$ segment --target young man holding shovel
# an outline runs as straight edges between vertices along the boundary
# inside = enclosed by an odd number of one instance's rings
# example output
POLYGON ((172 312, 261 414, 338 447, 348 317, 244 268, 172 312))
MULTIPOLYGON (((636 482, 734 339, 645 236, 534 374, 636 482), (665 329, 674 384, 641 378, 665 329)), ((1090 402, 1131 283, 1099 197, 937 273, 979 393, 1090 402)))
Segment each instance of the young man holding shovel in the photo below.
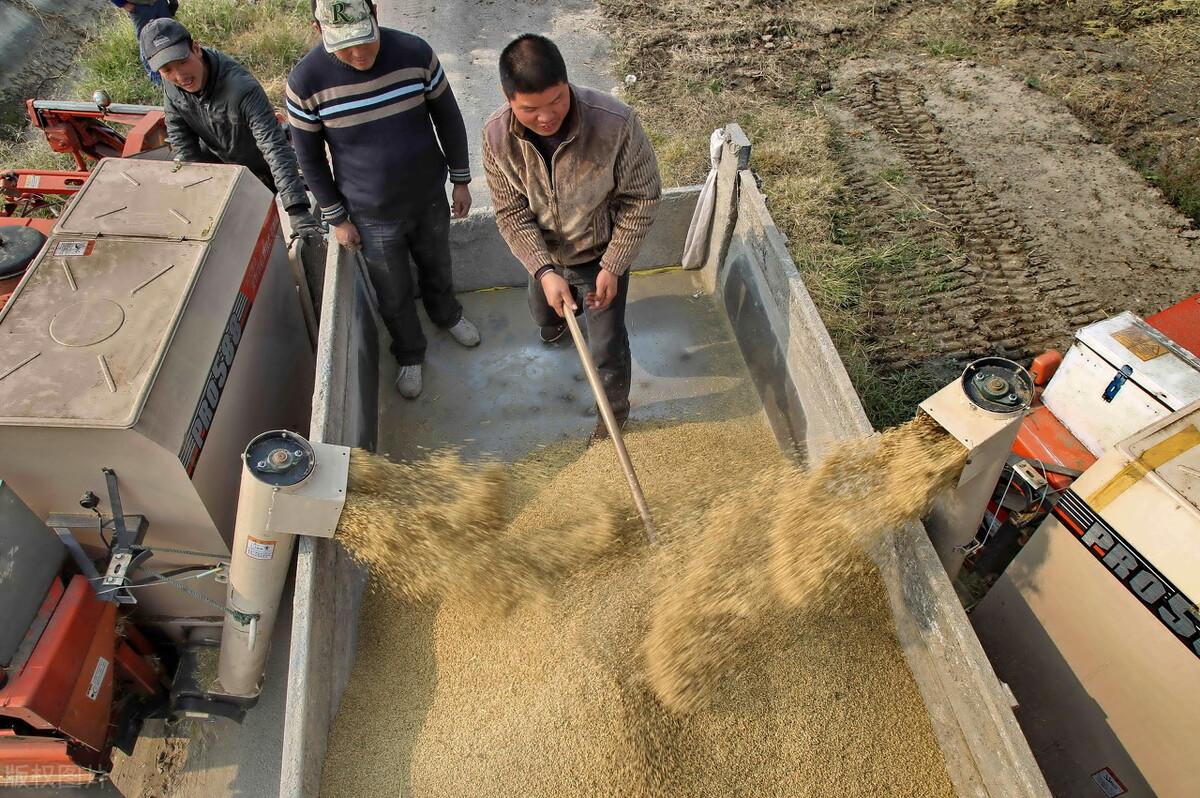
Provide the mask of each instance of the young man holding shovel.
MULTIPOLYGON (((529 272, 528 297, 531 313, 544 341, 551 344, 565 334, 564 304, 576 314, 586 313, 590 350, 618 424, 623 424, 629 413, 631 358, 625 313, 630 267, 652 223, 662 189, 653 147, 632 110, 609 94, 570 84, 562 56, 551 40, 527 33, 511 42, 500 56, 500 80, 507 103, 486 121, 483 136, 484 162, 498 226, 514 255, 529 272)), ((608 435, 602 419, 598 418, 592 441, 608 435)))

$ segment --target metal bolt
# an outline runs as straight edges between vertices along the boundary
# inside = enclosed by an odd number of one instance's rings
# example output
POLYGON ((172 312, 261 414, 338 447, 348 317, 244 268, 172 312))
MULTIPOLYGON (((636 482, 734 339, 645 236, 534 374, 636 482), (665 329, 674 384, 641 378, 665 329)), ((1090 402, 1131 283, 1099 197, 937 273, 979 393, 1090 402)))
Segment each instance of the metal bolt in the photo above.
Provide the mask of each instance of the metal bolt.
POLYGON ((257 464, 257 468, 261 469, 265 468, 267 464, 266 461, 259 460, 257 464))
POLYGON ((1007 395, 1007 400, 1011 402, 1012 401, 1016 401, 1017 397, 1014 392, 1007 395))
POLYGON ((303 456, 303 452, 300 450, 296 450, 292 453, 295 457, 299 458, 303 456))
POLYGON ((981 381, 985 379, 985 374, 982 372, 977 372, 974 378, 977 381, 981 381))

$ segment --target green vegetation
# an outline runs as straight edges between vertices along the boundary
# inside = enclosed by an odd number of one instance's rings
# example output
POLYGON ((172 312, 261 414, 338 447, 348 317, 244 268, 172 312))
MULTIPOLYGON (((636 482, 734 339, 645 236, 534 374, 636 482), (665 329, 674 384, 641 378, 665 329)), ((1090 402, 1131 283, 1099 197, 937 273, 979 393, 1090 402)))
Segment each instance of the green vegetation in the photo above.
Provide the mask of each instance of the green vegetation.
POLYGON ((926 46, 929 54, 939 58, 957 59, 973 57, 976 51, 964 40, 956 38, 945 38, 943 39, 932 39, 927 42, 926 46))
MULTIPOLYGON (((191 31, 197 42, 227 52, 253 72, 276 103, 280 104, 287 71, 313 44, 308 0, 209 0, 181 4, 178 19, 191 31)), ((83 73, 75 94, 89 96, 94 89, 104 88, 116 102, 156 104, 161 102, 161 93, 150 81, 142 68, 131 26, 118 11, 116 17, 85 44, 80 55, 83 73)))
MULTIPOLYGON (((276 105, 281 105, 287 71, 316 41, 310 26, 309 0, 210 0, 181 3, 179 19, 202 45, 215 47, 233 56, 254 73, 276 105)), ((81 46, 78 79, 57 89, 55 97, 86 99, 98 88, 107 91, 114 102, 161 105, 161 91, 151 83, 140 62, 136 40, 126 14, 106 5, 108 18, 81 46)), ((73 169, 71 158, 52 152, 40 136, 26 136, 22 129, 0 139, 0 168, 73 169)))
POLYGON ((1158 147, 1148 146, 1131 154, 1130 158, 1149 183, 1158 187, 1169 201, 1184 213, 1200 224, 1200 156, 1194 150, 1190 153, 1184 152, 1182 147, 1158 147))
POLYGON ((850 376, 871 422, 879 430, 902 423, 912 418, 917 406, 953 378, 956 369, 947 369, 941 373, 931 366, 920 366, 885 372, 871 367, 864 353, 853 353, 848 357, 842 353, 850 376))

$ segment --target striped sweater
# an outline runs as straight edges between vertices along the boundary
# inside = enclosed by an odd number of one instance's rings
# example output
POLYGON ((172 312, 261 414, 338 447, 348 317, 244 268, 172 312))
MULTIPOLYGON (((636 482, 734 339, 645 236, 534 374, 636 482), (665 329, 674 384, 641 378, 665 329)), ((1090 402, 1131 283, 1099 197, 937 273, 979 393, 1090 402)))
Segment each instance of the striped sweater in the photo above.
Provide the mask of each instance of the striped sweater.
POLYGON ((448 172, 452 183, 471 182, 465 124, 444 71, 430 45, 418 36, 380 27, 381 45, 376 61, 370 70, 358 71, 325 51, 320 44, 303 57, 287 78, 286 103, 295 149, 305 177, 322 210, 323 218, 332 225, 344 221, 391 222, 427 201, 434 191, 443 191, 448 172))

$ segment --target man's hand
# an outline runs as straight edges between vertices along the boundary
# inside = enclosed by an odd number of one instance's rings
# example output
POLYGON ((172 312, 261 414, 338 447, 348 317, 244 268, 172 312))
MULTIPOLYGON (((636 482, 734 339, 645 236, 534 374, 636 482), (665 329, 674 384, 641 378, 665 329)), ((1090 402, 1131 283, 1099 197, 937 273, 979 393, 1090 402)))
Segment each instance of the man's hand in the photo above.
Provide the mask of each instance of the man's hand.
POLYGON ((541 286, 548 304, 560 317, 564 317, 563 306, 565 302, 573 312, 577 310, 577 306, 572 296, 568 281, 553 271, 548 271, 540 279, 541 286))
POLYGON ((127 12, 132 14, 135 10, 135 4, 127 2, 121 6, 123 10, 127 12))
POLYGON ((472 198, 468 184, 455 184, 452 191, 452 197, 451 218, 457 219, 461 219, 467 216, 472 205, 472 198))
POLYGON ((334 226, 335 238, 340 245, 352 251, 357 251, 361 249, 361 238, 359 232, 354 224, 351 221, 347 220, 339 224, 334 226))
POLYGON ((595 291, 588 293, 585 298, 588 308, 595 310, 603 310, 609 307, 616 297, 618 292, 619 284, 619 277, 611 272, 602 268, 597 275, 595 291))

